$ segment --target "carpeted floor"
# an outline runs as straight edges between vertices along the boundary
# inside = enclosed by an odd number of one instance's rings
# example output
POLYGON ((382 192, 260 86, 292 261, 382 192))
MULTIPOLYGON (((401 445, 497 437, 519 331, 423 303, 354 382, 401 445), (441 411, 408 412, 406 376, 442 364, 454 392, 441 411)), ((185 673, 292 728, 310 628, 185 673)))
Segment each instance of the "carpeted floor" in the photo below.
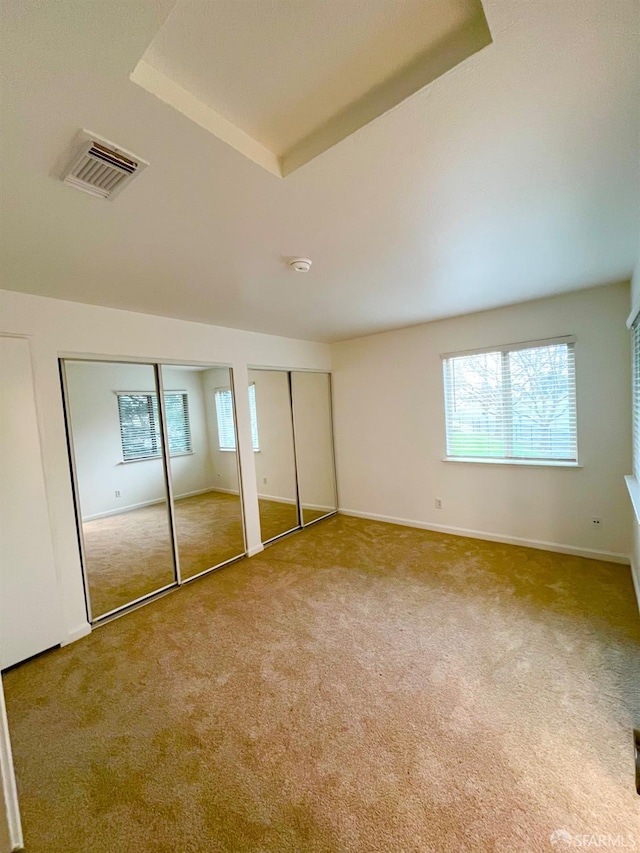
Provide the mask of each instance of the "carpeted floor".
MULTIPOLYGON (((83 529, 89 589, 93 618, 104 614, 174 582, 174 570, 166 504, 157 504, 120 514, 85 522, 83 529)), ((239 496, 212 491, 203 494, 177 500, 175 504, 176 527, 182 577, 186 579, 245 552, 239 496)), ((259 506, 263 541, 297 526, 297 510, 295 505, 260 499, 259 506)), ((305 523, 322 514, 305 508, 305 523)))
POLYGON ((639 799, 634 791, 631 725, 640 721, 640 625, 628 567, 337 516, 324 521, 101 628, 82 640, 7 672, 5 686, 28 853, 176 853, 308 853, 429 853, 551 851, 550 833, 638 835, 639 799))

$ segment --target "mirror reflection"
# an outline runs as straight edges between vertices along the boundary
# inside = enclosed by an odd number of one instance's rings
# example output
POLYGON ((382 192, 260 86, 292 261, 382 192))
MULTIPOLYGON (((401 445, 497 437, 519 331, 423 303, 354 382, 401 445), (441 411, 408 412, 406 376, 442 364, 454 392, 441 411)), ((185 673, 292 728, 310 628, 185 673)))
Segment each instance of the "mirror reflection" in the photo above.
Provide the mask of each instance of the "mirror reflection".
POLYGON ((258 493, 262 541, 266 542, 299 526, 297 501, 296 470, 294 450, 289 374, 285 371, 254 369, 249 371, 249 398, 258 493))
POLYGON ((245 550, 238 469, 231 369, 223 367, 199 367, 162 365, 162 378, 165 400, 176 536, 181 579, 185 580, 243 554, 245 550))
POLYGON ((155 371, 153 365, 99 362, 65 361, 67 404, 74 451, 80 522, 83 536, 85 569, 92 619, 101 616, 175 582, 175 574, 164 468, 155 371))
POLYGON ((291 376, 299 495, 303 526, 337 510, 332 431, 330 375, 325 373, 305 372, 292 372, 291 376))

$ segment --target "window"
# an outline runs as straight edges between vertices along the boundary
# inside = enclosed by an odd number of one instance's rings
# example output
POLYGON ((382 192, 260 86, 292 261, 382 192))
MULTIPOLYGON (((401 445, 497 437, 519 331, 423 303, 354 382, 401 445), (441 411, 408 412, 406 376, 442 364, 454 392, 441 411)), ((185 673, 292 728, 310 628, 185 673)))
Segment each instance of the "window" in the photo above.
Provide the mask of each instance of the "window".
POLYGON ((447 456, 453 458, 539 460, 577 462, 576 405, 574 339, 562 338, 549 341, 514 345, 470 353, 452 354, 443 357, 445 400, 447 456))
MULTIPOLYGON (((161 453, 160 423, 156 393, 117 394, 123 461, 129 461, 159 457, 161 453)), ((191 453, 192 449, 187 392, 166 392, 165 397, 166 423, 170 455, 191 453)))
MULTIPOLYGON (((236 449, 236 439, 234 426, 232 393, 230 388, 216 389, 215 396, 215 401, 218 429, 219 449, 228 451, 236 449)), ((253 450, 258 452, 259 448, 256 402, 255 384, 251 384, 248 389, 251 425, 253 450)))

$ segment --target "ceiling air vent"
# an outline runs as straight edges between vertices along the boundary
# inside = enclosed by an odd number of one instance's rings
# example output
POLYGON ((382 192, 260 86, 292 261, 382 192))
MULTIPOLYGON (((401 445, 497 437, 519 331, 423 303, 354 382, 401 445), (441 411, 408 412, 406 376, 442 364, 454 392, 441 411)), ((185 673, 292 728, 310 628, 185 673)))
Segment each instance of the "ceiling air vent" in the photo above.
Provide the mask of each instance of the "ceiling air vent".
POLYGON ((112 198, 119 192, 140 172, 149 164, 135 155, 88 131, 81 130, 74 141, 72 155, 67 162, 67 168, 61 177, 65 183, 91 195, 102 198, 112 198))

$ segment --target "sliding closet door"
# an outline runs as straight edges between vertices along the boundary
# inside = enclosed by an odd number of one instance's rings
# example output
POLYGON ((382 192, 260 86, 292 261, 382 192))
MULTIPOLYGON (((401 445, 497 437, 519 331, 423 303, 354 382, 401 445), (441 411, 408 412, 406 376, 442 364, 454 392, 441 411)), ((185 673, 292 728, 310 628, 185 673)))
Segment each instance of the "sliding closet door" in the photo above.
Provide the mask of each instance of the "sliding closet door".
POLYGON ((163 438, 154 365, 68 360, 64 362, 68 424, 74 461, 77 508, 90 613, 93 620, 176 583, 171 525, 168 509, 167 483, 163 457, 163 438))
POLYGON ((201 367, 163 365, 161 371, 165 405, 177 550, 181 577, 183 581, 243 555, 245 547, 237 454, 237 446, 231 369, 224 367, 201 367))
POLYGON ((330 375, 325 373, 305 372, 293 372, 291 376, 299 495, 303 526, 338 510, 337 501, 333 447, 330 375))
POLYGON ((299 527, 295 454, 294 447, 289 374, 285 371, 255 369, 249 371, 249 399, 254 453, 258 492, 262 542, 266 542, 299 527))

